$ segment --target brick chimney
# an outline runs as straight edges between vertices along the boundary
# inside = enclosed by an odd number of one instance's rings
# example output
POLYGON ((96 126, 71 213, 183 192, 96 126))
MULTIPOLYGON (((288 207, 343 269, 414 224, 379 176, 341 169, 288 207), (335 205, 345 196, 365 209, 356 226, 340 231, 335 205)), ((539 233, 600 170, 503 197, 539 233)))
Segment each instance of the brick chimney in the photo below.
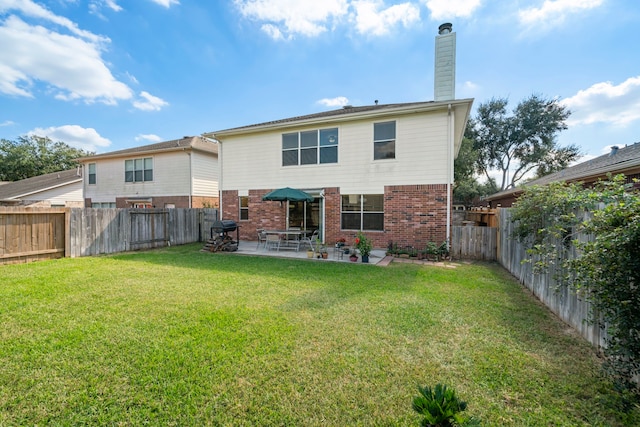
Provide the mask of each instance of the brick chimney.
POLYGON ((452 23, 445 23, 439 26, 439 33, 436 37, 435 42, 435 52, 434 93, 434 101, 440 101, 455 100, 455 64, 456 42, 456 35, 452 30, 452 23))

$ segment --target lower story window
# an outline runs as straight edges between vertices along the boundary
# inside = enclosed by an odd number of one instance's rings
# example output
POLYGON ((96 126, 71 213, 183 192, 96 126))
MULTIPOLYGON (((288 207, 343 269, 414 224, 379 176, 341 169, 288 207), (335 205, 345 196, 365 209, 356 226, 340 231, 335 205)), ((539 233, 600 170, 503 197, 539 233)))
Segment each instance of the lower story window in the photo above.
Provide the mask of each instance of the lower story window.
POLYGON ((341 212, 341 229, 346 230, 359 230, 384 231, 384 208, 383 204, 384 194, 352 194, 350 195, 342 195, 341 212))
POLYGON ((240 220, 248 220, 249 218, 249 210, 248 205, 249 197, 247 196, 240 196, 239 199, 240 220))
POLYGON ((116 203, 114 202, 92 202, 92 208, 116 208, 116 203))

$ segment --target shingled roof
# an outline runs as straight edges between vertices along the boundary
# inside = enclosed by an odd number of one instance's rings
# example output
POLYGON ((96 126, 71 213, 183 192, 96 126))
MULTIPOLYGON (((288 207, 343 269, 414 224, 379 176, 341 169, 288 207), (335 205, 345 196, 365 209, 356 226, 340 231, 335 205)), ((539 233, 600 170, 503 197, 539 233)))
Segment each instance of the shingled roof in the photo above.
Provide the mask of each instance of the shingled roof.
POLYGON ((33 177, 0 185, 0 200, 9 200, 21 198, 33 194, 73 183, 83 180, 80 169, 74 169, 46 174, 33 177))
POLYGON ((429 101, 423 102, 400 103, 386 104, 380 104, 361 106, 354 106, 348 105, 339 109, 304 115, 250 125, 209 132, 202 135, 213 136, 220 134, 250 132, 253 130, 272 127, 286 127, 286 125, 293 125, 308 122, 322 121, 324 119, 331 121, 337 121, 341 119, 351 119, 360 115, 380 113, 380 114, 391 113, 402 111, 411 111, 415 109, 445 108, 450 104, 462 104, 471 102, 473 100, 467 99, 442 102, 429 101))
POLYGON ((178 151, 188 149, 203 151, 216 154, 218 153, 218 147, 216 143, 199 136, 185 136, 183 138, 135 147, 127 149, 120 150, 84 157, 77 159, 82 162, 91 161, 96 159, 116 157, 122 157, 130 155, 151 154, 161 152, 178 151))
POLYGON ((591 182, 604 177, 609 173, 624 173, 631 170, 635 172, 636 169, 640 169, 640 141, 631 145, 620 148, 615 148, 610 152, 606 154, 564 169, 555 173, 527 182, 525 185, 503 191, 485 198, 491 200, 503 198, 505 196, 522 192, 524 186, 545 185, 552 182, 561 181, 573 182, 582 181, 591 182))

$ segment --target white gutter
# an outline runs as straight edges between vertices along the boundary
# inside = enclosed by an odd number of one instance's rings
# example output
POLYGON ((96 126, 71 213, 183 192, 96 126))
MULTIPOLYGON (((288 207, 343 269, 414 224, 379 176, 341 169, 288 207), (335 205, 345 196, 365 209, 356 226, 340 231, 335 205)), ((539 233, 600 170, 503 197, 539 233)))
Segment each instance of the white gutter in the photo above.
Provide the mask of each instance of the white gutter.
POLYGON ((223 191, 223 166, 222 157, 223 149, 221 140, 218 140, 218 165, 219 171, 218 182, 219 202, 218 219, 222 221, 223 203, 223 199, 222 195, 223 191))
POLYGON ((452 152, 452 148, 454 143, 453 137, 454 113, 452 111, 451 104, 448 104, 448 111, 447 134, 447 207, 446 230, 446 236, 447 248, 450 249, 451 223, 451 184, 453 180, 453 172, 454 164, 452 152))
POLYGON ((189 208, 193 208, 192 202, 193 186, 193 178, 194 180, 193 173, 193 169, 192 164, 193 162, 192 157, 192 153, 188 151, 189 163, 189 199, 188 197, 189 203, 189 208))

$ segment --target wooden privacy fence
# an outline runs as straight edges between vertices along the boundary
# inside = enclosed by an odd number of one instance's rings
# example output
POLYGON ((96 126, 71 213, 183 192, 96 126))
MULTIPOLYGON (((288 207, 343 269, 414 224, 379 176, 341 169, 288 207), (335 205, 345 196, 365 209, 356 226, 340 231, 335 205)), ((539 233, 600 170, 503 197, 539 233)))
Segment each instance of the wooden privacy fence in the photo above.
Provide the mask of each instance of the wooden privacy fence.
MULTIPOLYGON (((559 286, 554 277, 557 270, 552 268, 546 273, 535 273, 531 262, 522 262, 527 256, 525 246, 510 237, 514 226, 511 221, 511 209, 499 209, 499 241, 498 262, 513 275, 553 312, 576 330, 586 339, 595 346, 605 346, 606 333, 598 327, 587 322, 590 309, 590 305, 574 292, 570 290, 565 286, 559 286)), ((585 239, 589 236, 580 236, 579 239, 585 239)))
POLYGON ((67 219, 67 210, 63 208, 44 208, 0 207, 0 264, 28 262, 61 257, 65 256, 65 238, 67 219))
POLYGON ((498 234, 498 229, 494 227, 464 226, 451 226, 451 256, 455 259, 469 259, 489 261, 496 261, 498 234))
POLYGON ((46 208, 36 209, 14 208, 0 208, 0 263, 22 262, 66 256, 75 257, 114 253, 204 241, 208 238, 211 226, 217 218, 217 209, 134 209, 46 208))

